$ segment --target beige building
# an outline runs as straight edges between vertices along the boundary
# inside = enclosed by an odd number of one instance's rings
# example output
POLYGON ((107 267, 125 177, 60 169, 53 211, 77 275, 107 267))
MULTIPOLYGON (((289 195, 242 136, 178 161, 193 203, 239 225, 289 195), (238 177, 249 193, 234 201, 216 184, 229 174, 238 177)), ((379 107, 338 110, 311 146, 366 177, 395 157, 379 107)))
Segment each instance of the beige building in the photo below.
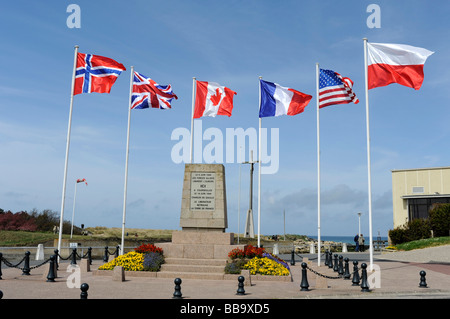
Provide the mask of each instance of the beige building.
POLYGON ((450 203, 450 167, 438 167, 434 168, 410 169, 392 170, 393 217, 394 228, 398 227, 414 219, 428 217, 428 212, 432 205, 438 203, 450 203))

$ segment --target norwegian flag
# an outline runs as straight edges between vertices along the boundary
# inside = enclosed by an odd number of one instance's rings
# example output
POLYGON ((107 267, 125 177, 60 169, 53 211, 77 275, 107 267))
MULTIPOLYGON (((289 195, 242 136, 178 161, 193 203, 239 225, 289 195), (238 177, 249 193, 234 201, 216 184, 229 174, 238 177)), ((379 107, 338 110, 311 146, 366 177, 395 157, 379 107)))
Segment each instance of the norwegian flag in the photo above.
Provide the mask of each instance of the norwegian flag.
POLYGON ((94 92, 99 93, 110 93, 111 88, 122 71, 127 69, 121 64, 112 59, 105 57, 91 54, 77 53, 77 61, 75 77, 74 95, 85 93, 90 93, 94 92))
POLYGON ((159 85, 153 80, 135 71, 134 70, 133 84, 133 88, 131 100, 131 109, 144 109, 149 107, 163 109, 170 109, 173 98, 178 99, 178 97, 173 93, 172 88, 170 84, 165 86, 159 85))

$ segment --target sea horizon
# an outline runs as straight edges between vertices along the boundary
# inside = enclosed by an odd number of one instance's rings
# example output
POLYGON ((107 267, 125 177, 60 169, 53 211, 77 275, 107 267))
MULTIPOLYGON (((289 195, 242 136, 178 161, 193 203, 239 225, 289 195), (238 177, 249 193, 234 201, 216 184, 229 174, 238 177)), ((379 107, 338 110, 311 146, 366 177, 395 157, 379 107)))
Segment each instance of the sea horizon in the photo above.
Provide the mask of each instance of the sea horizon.
MULTIPOLYGON (((351 236, 321 236, 321 242, 328 241, 345 243, 350 244, 354 244, 354 237, 355 235, 351 236)), ((319 239, 317 235, 307 235, 308 237, 313 239, 315 240, 319 239)), ((381 240, 387 241, 389 239, 388 238, 384 236, 380 236, 381 240)), ((369 242, 369 238, 364 236, 365 240, 365 243, 368 244, 369 242)), ((377 241, 378 236, 373 236, 373 241, 377 241)))

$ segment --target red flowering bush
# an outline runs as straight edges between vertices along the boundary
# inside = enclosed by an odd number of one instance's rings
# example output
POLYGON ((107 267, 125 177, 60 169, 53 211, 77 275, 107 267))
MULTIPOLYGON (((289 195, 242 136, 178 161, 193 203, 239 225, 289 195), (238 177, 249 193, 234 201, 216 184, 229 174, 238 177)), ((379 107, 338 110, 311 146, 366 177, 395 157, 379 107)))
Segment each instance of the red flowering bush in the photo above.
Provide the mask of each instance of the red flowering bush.
POLYGON ((237 259, 248 258, 250 259, 256 257, 262 257, 263 253, 265 252, 264 248, 258 248, 251 245, 246 245, 248 246, 245 246, 244 250, 237 248, 236 248, 229 252, 228 257, 231 259, 237 259))
POLYGON ((163 252, 162 248, 156 247, 155 245, 151 244, 142 244, 142 245, 134 249, 135 251, 139 253, 144 253, 142 254, 153 252, 158 253, 162 255, 163 253, 163 252))
POLYGON ((232 259, 244 258, 244 251, 238 248, 236 248, 229 252, 228 256, 231 260, 232 259))
POLYGON ((265 251, 265 249, 252 246, 253 245, 247 245, 244 250, 245 257, 247 258, 262 257, 262 256, 265 251))

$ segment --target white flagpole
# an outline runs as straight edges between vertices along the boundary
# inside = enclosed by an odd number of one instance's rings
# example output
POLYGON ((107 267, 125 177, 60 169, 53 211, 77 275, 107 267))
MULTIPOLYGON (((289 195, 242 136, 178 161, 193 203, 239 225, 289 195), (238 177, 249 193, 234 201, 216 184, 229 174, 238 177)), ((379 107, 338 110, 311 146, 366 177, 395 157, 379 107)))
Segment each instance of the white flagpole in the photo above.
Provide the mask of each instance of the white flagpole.
POLYGON ((317 164, 318 176, 317 174, 318 182, 317 196, 318 214, 318 253, 317 251, 318 267, 321 263, 320 257, 321 245, 321 202, 320 195, 321 191, 320 184, 320 131, 319 122, 320 124, 319 115, 319 78, 320 74, 319 63, 316 63, 316 90, 317 112, 317 164))
POLYGON ((71 89, 70 104, 69 117, 67 135, 66 147, 65 162, 63 183, 62 192, 61 206, 60 219, 59 236, 58 243, 58 253, 62 252, 61 251, 61 246, 63 226, 63 221, 65 201, 66 188, 67 176, 68 162, 70 143, 70 138, 72 118, 73 107, 73 103, 75 80, 75 76, 77 59, 77 55, 79 46, 75 44, 74 51, 74 64, 73 69, 71 89))
MULTIPOLYGON (((259 117, 259 138, 258 136, 259 144, 259 148, 258 153, 259 151, 258 159, 259 163, 258 168, 258 233, 257 246, 261 248, 260 239, 261 215, 261 166, 262 162, 261 155, 262 154, 261 149, 261 117, 259 117)), ((259 109, 261 105, 261 84, 259 81, 259 109)), ((258 77, 261 81, 262 77, 262 76, 258 77)))
POLYGON ((71 234, 70 238, 72 238, 73 232, 74 215, 75 210, 76 196, 77 188, 77 184, 78 184, 76 180, 75 185, 75 187, 73 203, 73 208, 72 219, 71 230, 71 234))
POLYGON ((241 187, 241 176, 242 158, 242 147, 240 147, 239 158, 239 182, 238 201, 238 234, 237 243, 239 246, 240 228, 240 205, 241 187))
POLYGON ((124 188, 123 212, 122 229, 121 245, 120 250, 120 254, 123 255, 124 253, 124 243, 125 229, 126 211, 127 189, 128 171, 129 149, 130 133, 131 111, 131 102, 133 86, 134 70, 134 66, 131 66, 130 83, 129 99, 128 114, 127 138, 126 151, 125 175, 124 188))
POLYGON ((193 77, 192 99, 192 104, 191 119, 191 123, 190 148, 190 162, 192 165, 193 161, 193 139, 194 133, 193 135, 194 124, 194 120, 193 115, 194 117, 195 96, 195 91, 196 77, 193 77))
POLYGON ((370 148, 370 141, 369 118, 369 105, 368 82, 368 74, 367 51, 367 38, 364 38, 364 52, 365 74, 365 88, 366 110, 366 119, 367 141, 367 149, 368 171, 368 192, 369 214, 369 241, 370 263, 370 271, 374 270, 373 269, 373 250, 372 219, 372 210, 371 177, 371 171, 370 148))

